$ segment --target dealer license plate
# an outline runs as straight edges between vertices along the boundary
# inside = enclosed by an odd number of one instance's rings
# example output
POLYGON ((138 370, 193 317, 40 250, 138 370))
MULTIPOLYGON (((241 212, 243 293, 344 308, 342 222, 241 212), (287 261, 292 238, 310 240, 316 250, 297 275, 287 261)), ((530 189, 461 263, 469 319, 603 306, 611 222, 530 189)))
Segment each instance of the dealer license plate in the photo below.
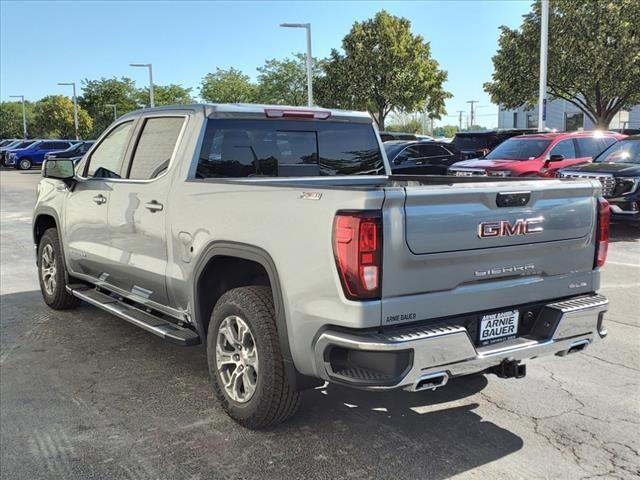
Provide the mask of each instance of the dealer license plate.
POLYGON ((518 332, 519 310, 507 311, 484 315, 480 318, 479 341, 480 345, 487 345, 511 339, 516 337, 518 332))

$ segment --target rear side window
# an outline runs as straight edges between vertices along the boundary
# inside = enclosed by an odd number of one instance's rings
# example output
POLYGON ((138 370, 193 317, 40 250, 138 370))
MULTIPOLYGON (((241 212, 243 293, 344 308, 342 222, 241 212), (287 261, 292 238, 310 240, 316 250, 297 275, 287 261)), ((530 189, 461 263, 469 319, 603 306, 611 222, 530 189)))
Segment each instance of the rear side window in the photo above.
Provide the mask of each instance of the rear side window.
POLYGON ((283 120, 232 120, 210 119, 208 124, 196 172, 196 178, 292 177, 303 176, 369 175, 382 174, 384 170, 382 158, 374 130, 370 124, 354 124, 335 122, 283 120))
POLYGON ((419 145, 418 148, 421 154, 421 157, 434 157, 447 156, 452 154, 442 147, 438 145, 419 145))
POLYGON ((89 160, 86 171, 86 176, 100 178, 120 178, 121 174, 120 170, 126 150, 133 123, 130 121, 117 126, 112 130, 108 134, 101 142, 92 154, 89 160))
POLYGON ((184 121, 184 117, 164 117, 160 118, 149 118, 145 122, 134 153, 128 177, 132 179, 146 180, 155 178, 167 170, 179 135, 184 121))
POLYGON ((595 157, 611 144, 605 141, 610 139, 603 138, 587 137, 585 138, 577 138, 576 140, 578 147, 580 157, 595 157))

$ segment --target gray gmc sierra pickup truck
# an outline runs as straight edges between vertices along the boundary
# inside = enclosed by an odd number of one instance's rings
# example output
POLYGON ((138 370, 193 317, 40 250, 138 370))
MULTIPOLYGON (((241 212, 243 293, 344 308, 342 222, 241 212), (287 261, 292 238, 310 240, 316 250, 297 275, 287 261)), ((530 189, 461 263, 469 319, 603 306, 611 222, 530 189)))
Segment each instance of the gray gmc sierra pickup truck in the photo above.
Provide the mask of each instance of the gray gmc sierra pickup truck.
POLYGON ((65 309, 87 302, 179 345, 205 343, 213 389, 227 413, 244 427, 259 428, 281 422, 296 411, 301 391, 326 381, 372 390, 401 388, 415 392, 444 386, 449 378, 489 372, 505 378, 525 375, 524 360, 550 354, 563 355, 579 351, 606 334, 603 317, 608 301, 597 292, 608 243, 608 211, 597 181, 581 180, 392 176, 371 116, 359 112, 256 105, 196 105, 142 110, 120 117, 101 137, 76 166, 68 159, 46 161, 34 215, 33 231, 42 296, 50 308, 65 309))

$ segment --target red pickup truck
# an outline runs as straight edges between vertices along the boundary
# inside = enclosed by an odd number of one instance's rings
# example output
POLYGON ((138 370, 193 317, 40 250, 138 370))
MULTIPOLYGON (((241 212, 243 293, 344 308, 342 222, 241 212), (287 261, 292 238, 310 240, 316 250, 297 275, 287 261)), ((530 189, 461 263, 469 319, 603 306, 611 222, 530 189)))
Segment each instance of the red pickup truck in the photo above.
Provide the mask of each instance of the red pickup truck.
POLYGON ((477 175, 507 177, 529 176, 554 177, 558 170, 575 164, 589 162, 596 156, 608 147, 626 136, 612 132, 596 132, 548 133, 525 135, 510 138, 502 143, 484 157, 454 163, 449 169, 449 174, 459 176, 473 176, 477 175))

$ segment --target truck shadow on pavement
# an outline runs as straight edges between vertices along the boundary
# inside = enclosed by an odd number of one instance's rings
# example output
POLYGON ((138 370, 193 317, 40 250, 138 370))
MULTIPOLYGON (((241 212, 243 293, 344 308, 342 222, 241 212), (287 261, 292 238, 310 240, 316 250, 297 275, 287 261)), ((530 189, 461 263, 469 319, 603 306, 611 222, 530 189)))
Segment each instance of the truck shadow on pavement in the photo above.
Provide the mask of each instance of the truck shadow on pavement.
POLYGON ((248 431, 230 420, 212 398, 204 347, 179 348, 89 305, 65 312, 50 311, 42 302, 38 290, 0 296, 1 314, 0 356, 2 368, 3 415, 2 420, 4 469, 15 478, 83 478, 90 469, 94 478, 128 478, 133 471, 137 478, 398 478, 443 479, 475 468, 520 450, 524 444, 519 436, 481 417, 475 411, 488 379, 480 375, 452 381, 441 390, 422 392, 366 392, 330 385, 304 392, 299 414, 286 423, 261 432, 248 431), (39 454, 32 438, 64 438, 66 449, 39 454))

